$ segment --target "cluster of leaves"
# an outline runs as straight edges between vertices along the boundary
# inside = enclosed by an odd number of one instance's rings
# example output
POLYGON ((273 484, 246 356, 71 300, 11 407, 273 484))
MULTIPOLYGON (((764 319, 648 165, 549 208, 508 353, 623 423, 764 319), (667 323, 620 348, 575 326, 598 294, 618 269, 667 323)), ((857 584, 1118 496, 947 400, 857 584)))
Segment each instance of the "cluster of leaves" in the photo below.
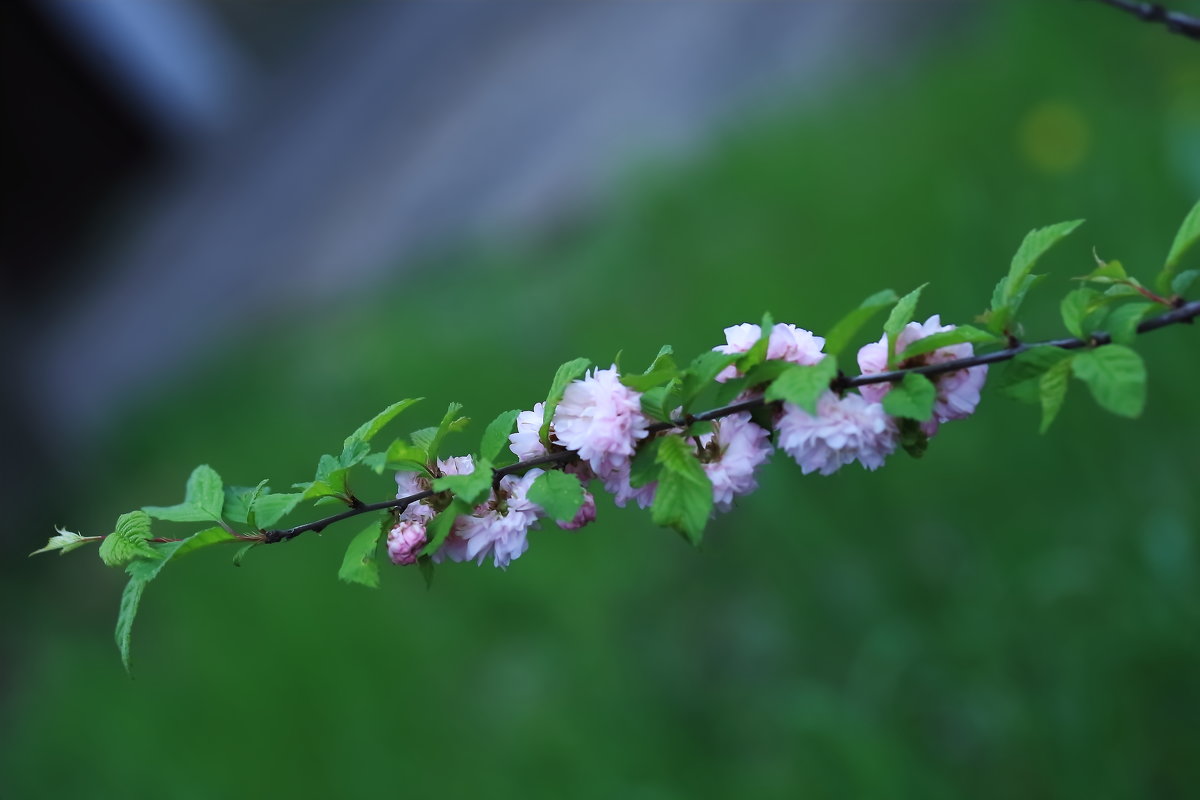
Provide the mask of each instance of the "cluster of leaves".
MULTIPOLYGON (((1072 338, 1036 345, 1021 344, 1017 315, 1028 293, 1045 278, 1032 272, 1042 255, 1082 224, 1073 220, 1033 231, 1026 236, 977 327, 965 325, 920 339, 897 352, 899 333, 913 320, 923 286, 901 297, 890 289, 871 295, 829 330, 821 363, 804 366, 766 358, 773 319, 764 314, 760 339, 746 353, 705 352, 681 367, 671 347, 663 347, 643 373, 622 375, 622 383, 641 394, 642 411, 653 420, 652 435, 641 443, 631 464, 631 486, 658 483, 650 513, 654 523, 676 529, 691 543, 699 543, 713 509, 712 486, 689 439, 713 431, 712 420, 743 408, 769 416, 770 404, 783 400, 815 413, 819 396, 831 388, 841 391, 868 381, 844 376, 838 361, 868 321, 887 310, 888 374, 869 378, 893 383, 883 402, 886 413, 900 419, 903 446, 913 455, 920 455, 926 444, 918 426, 932 417, 937 390, 922 357, 936 349, 965 343, 999 347, 994 361, 1010 360, 999 381, 1003 393, 1041 406, 1043 432, 1061 409, 1071 374, 1086 384, 1100 406, 1123 416, 1137 416, 1144 405, 1146 372, 1140 357, 1129 346, 1140 324, 1155 307, 1178 308, 1200 270, 1181 270, 1183 254, 1200 239, 1200 202, 1186 217, 1152 290, 1130 275, 1118 261, 1100 261, 1061 302, 1062 320, 1072 338), (732 365, 740 376, 719 384, 715 377, 732 365), (751 389, 762 399, 727 405, 751 389)), ((371 443, 387 425, 421 398, 396 401, 346 437, 339 453, 320 456, 312 479, 275 494, 264 480, 254 486, 227 486, 209 465, 197 466, 187 481, 182 502, 169 506, 149 506, 121 515, 110 535, 89 537, 62 530, 41 551, 69 552, 96 541, 104 564, 124 569, 129 579, 122 596, 116 636, 123 661, 128 669, 131 627, 144 590, 168 562, 210 545, 238 543, 234 562, 239 564, 248 550, 364 513, 381 510, 386 515, 352 537, 339 572, 341 580, 373 587, 380 583, 376 557, 381 539, 408 498, 366 505, 354 493, 350 479, 354 469, 419 472, 432 488, 423 494, 440 511, 431 522, 420 562, 428 580, 432 555, 445 542, 457 517, 472 512, 502 475, 534 466, 535 462, 516 464, 507 447, 519 410, 503 411, 488 424, 473 455, 476 470, 466 475, 443 475, 436 466, 444 438, 467 428, 460 403, 451 403, 437 425, 419 429, 376 450, 371 443), (272 528, 304 502, 345 504, 346 512, 283 531, 272 528), (205 525, 185 538, 156 538, 151 531, 152 520, 205 525)), ((538 477, 527 495, 557 521, 571 520, 585 500, 580 481, 552 468, 538 477)), ((567 387, 592 365, 580 357, 558 368, 545 400, 540 438, 551 456, 535 463, 550 467, 566 464, 571 456, 551 440, 550 423, 567 387)))

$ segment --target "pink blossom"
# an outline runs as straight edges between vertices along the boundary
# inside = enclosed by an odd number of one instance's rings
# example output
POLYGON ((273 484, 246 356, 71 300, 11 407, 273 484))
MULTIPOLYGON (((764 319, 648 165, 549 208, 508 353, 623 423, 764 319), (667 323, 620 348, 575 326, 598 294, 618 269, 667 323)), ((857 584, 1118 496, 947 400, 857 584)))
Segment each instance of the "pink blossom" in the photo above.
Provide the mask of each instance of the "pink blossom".
POLYGON ((426 526, 423 522, 413 521, 401 521, 390 530, 387 537, 387 548, 389 556, 394 563, 400 565, 410 565, 416 563, 420 552, 427 542, 426 526))
MULTIPOLYGON (((821 351, 825 342, 824 338, 815 336, 809 331, 790 324, 778 323, 773 326, 768 344, 767 359, 780 360, 802 365, 814 365, 825 357, 821 351)), ((730 354, 747 353, 761 337, 761 328, 758 324, 744 323, 724 329, 728 344, 713 347, 715 351, 730 354)), ((738 376, 737 368, 730 366, 720 372, 715 380, 724 382, 738 376)))
POLYGON ((583 527, 592 522, 596 519, 596 502, 593 494, 585 488, 583 491, 584 498, 583 502, 575 516, 569 522, 557 522, 558 527, 565 530, 576 530, 583 527))
POLYGON ((499 497, 493 496, 489 502, 479 507, 474 515, 464 516, 456 524, 456 534, 465 544, 465 560, 474 560, 480 564, 491 554, 496 567, 504 569, 528 549, 527 532, 543 514, 542 509, 527 498, 527 493, 534 480, 544 471, 533 468, 520 477, 511 475, 502 478, 499 487, 499 497))
POLYGON ((711 451, 712 460, 703 462, 703 466, 713 486, 715 508, 721 511, 731 510, 734 496, 748 493, 756 490, 755 470, 768 458, 772 451, 768 431, 755 424, 748 412, 740 412, 714 421, 715 432, 699 436, 699 443, 706 452, 711 451))
POLYGON ((544 412, 544 403, 537 403, 531 411, 523 411, 516 417, 516 432, 509 435, 510 449, 517 458, 522 461, 540 457, 547 454, 545 446, 541 441, 539 433, 542 425, 544 412))
MULTIPOLYGON (((932 377, 937 389, 933 418, 921 425, 927 435, 935 435, 941 422, 965 418, 972 414, 979 403, 981 390, 986 379, 987 365, 981 365, 932 377)), ((974 356, 973 346, 968 342, 944 347, 906 360, 900 367, 905 368, 936 364, 974 356)), ((936 333, 954 330, 955 325, 940 325, 940 315, 933 315, 923 323, 909 322, 897 337, 897 355, 914 342, 936 333)), ((858 362, 863 375, 884 372, 887 368, 888 342, 886 333, 879 341, 865 345, 858 351, 858 362)), ((860 386, 858 391, 871 400, 879 403, 891 388, 890 382, 860 386)))
POLYGON ((554 415, 553 424, 558 441, 568 450, 577 451, 581 459, 588 463, 597 475, 605 475, 628 465, 638 440, 646 437, 649 421, 641 411, 640 394, 620 383, 616 365, 606 370, 594 370, 583 379, 574 381, 567 387, 554 415))
POLYGON ((801 467, 803 474, 819 471, 824 476, 857 459, 868 470, 877 469, 897 445, 897 431, 895 423, 883 410, 882 406, 857 394, 849 393, 839 398, 833 391, 826 391, 818 400, 816 417, 791 403, 784 403, 783 413, 778 423, 779 444, 801 467))
POLYGON ((607 491, 612 494, 614 501, 618 507, 624 507, 628 501, 633 500, 642 508, 647 508, 652 504, 657 486, 657 482, 651 482, 646 485, 635 488, 630 483, 630 467, 627 462, 625 465, 606 474, 599 476, 602 480, 607 491))
MULTIPOLYGON (((395 473, 398 489, 396 497, 400 499, 415 495, 430 489, 429 479, 423 473, 405 471, 395 473)), ((408 504, 399 514, 399 520, 427 523, 435 514, 434 509, 422 501, 416 501, 408 504)))

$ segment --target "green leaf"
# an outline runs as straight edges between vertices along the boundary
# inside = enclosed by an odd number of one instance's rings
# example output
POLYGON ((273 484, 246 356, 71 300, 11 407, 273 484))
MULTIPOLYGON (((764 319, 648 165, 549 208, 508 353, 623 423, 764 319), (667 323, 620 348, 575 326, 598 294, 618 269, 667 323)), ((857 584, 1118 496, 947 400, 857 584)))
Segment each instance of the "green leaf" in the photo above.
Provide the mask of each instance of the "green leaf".
POLYGON ((1104 330, 1110 334, 1113 342, 1120 344, 1130 344, 1136 339, 1138 326, 1147 313, 1156 308, 1159 304, 1152 302, 1126 303, 1110 311, 1104 325, 1104 330))
POLYGON ((900 445, 914 459, 922 458, 928 447, 929 437, 921 427, 921 423, 914 419, 901 417, 897 421, 900 445))
POLYGON ((836 323, 826 336, 824 350, 828 355, 839 355, 866 322, 881 311, 895 304, 899 298, 891 288, 876 293, 867 298, 855 309, 850 312, 836 323))
POLYGON ((513 429, 516 418, 522 412, 518 410, 511 410, 500 413, 486 428, 482 438, 479 454, 482 459, 493 461, 506 449, 509 443, 509 435, 513 429))
POLYGON ((940 348, 966 343, 977 344, 991 344, 1003 341, 1003 338, 986 331, 967 325, 960 325, 949 331, 939 332, 917 340, 908 345, 905 349, 897 358, 898 363, 903 363, 911 358, 931 352, 940 348))
POLYGON ((552 518, 560 522, 570 522, 578 512, 584 501, 583 487, 577 477, 557 470, 552 470, 543 473, 536 478, 530 487, 527 494, 528 499, 539 506, 552 518))
POLYGON ((453 401, 448 407, 441 421, 437 427, 432 429, 423 429, 412 434, 414 444, 425 449, 425 462, 432 463, 437 459, 442 440, 449 433, 463 430, 468 422, 469 418, 456 416, 462 408, 462 404, 453 401))
POLYGON ((304 495, 300 493, 280 493, 263 495, 257 498, 253 503, 250 516, 249 523, 257 528, 268 529, 289 513, 304 499, 304 495))
POLYGON ((539 433, 539 439, 549 448, 549 429, 556 409, 570 383, 583 375, 591 364, 591 360, 580 357, 567 362, 559 366, 552 381, 551 387, 544 405, 543 421, 539 433))
POLYGON ((344 451, 350 450, 358 443, 367 443, 385 426, 398 415, 424 398, 408 398, 392 404, 363 424, 344 440, 344 451))
POLYGON ((154 550, 146 540, 150 538, 150 517, 143 511, 134 511, 121 515, 118 519, 114 531, 104 538, 99 549, 99 557, 108 566, 123 566, 137 557, 156 559, 160 557, 158 552, 154 550))
POLYGON ((644 392, 649 389, 666 384, 678 377, 680 373, 673 357, 673 349, 668 345, 662 347, 647 370, 642 375, 630 375, 621 377, 621 382, 626 386, 640 392, 644 392))
POLYGON ((1174 295, 1183 296, 1200 275, 1200 270, 1187 270, 1175 276, 1171 283, 1171 291, 1174 295))
POLYGON ((1157 279, 1157 284, 1160 291, 1165 293, 1172 285, 1174 277, 1186 252, 1200 240, 1200 201, 1198 201, 1188 213, 1174 239, 1163 269, 1157 279))
POLYGON ((814 366, 790 364, 770 385, 766 391, 764 398, 768 401, 782 400, 798 406, 815 416, 817 402, 821 395, 830 388, 831 381, 837 376, 837 364, 835 356, 828 356, 814 366))
POLYGON ((225 497, 220 476, 209 465, 200 465, 193 471, 187 482, 184 501, 174 506, 165 507, 151 506, 143 507, 143 511, 155 518, 167 521, 187 522, 198 521, 220 521, 225 497))
POLYGON ((390 465, 400 463, 420 465, 422 471, 429 473, 425 465, 426 459, 426 448, 414 444, 410 444, 401 439, 396 439, 388 448, 386 452, 386 462, 390 465))
MULTIPOLYGON (((705 389, 715 385, 715 378, 723 370, 735 362, 740 363, 744 356, 735 353, 729 354, 713 351, 709 351, 698 355, 684 372, 678 384, 679 390, 679 403, 683 408, 684 413, 689 412, 692 404, 705 389)), ((674 408, 666 409, 668 419, 674 408)))
POLYGON ((233 555, 232 562, 235 567, 240 567, 245 557, 251 549, 263 543, 259 542, 251 542, 238 549, 233 555))
POLYGON ((631 461, 630 476, 630 485, 634 488, 640 488, 658 480, 660 469, 658 462, 658 450, 664 437, 658 437, 644 441, 637 449, 631 461))
POLYGON ((1045 434, 1057 415, 1064 402, 1068 387, 1068 381, 1072 359, 1069 357, 1054 364, 1044 371, 1038 381, 1042 414, 1040 426, 1040 433, 1045 434))
POLYGON ((920 286, 900 299, 892 309, 884 325, 884 330, 887 335, 888 345, 888 370, 895 369, 896 359, 896 348, 899 335, 905 327, 913 318, 922 290, 929 284, 925 283, 920 286))
POLYGON ((435 491, 451 491, 455 496, 473 508, 485 499, 491 487, 493 478, 491 461, 482 458, 477 460, 473 471, 465 475, 455 475, 439 477, 433 480, 432 487, 435 491))
POLYGON ((1061 300, 1060 308, 1062 319, 1068 331, 1077 339, 1085 340, 1090 337, 1091 331, 1085 330, 1084 321, 1094 307, 1102 301, 1102 295, 1094 289, 1083 287, 1071 291, 1061 300))
POLYGON ((1130 278, 1120 261, 1112 261, 1106 262, 1097 258, 1097 268, 1087 275, 1074 278, 1077 280, 1109 285, 1126 281, 1130 278))
POLYGON ((711 482, 693 451, 686 441, 677 436, 664 436, 658 448, 656 460, 660 467, 658 484, 651 510, 652 521, 656 524, 672 527, 681 533, 694 545, 699 544, 704 530, 713 508, 713 498, 711 482))
POLYGON ((1039 346, 1023 352, 1007 363, 996 380, 997 387, 1004 395, 1021 402, 1036 405, 1041 402, 1040 378, 1045 372, 1059 362, 1073 357, 1071 351, 1051 346, 1039 346))
POLYGON ((431 589, 434 577, 435 565, 430 557, 421 555, 418 559, 418 567, 426 586, 427 590, 431 589))
POLYGON ((127 673, 131 673, 131 637, 133 623, 139 608, 142 595, 149 580, 138 576, 131 576, 122 593, 115 633, 115 638, 121 657, 122 663, 127 673))
MULTIPOLYGON (((181 557, 201 548, 230 541, 235 541, 241 539, 220 526, 209 528, 196 533, 176 544, 175 549, 171 551, 171 556, 175 558, 181 557)), ((161 564, 165 566, 165 559, 161 564)))
POLYGON ((420 556, 432 556, 441 546, 452 532, 454 521, 460 516, 470 514, 474 509, 459 497, 455 497, 446 509, 437 514, 428 525, 426 530, 428 542, 421 552, 420 556))
POLYGON ((1003 302, 1010 307, 1015 314, 1018 298, 1037 261, 1052 247, 1075 230, 1084 220, 1068 221, 1030 231, 1023 240, 1012 260, 1002 295, 1003 302))
POLYGON ((770 312, 764 312, 760 325, 760 337, 748 351, 737 358, 737 368, 739 372, 744 373, 765 361, 768 355, 770 339, 773 333, 774 323, 770 312))
POLYGON ((1146 371, 1141 357, 1134 351, 1122 345, 1113 344, 1082 352, 1076 355, 1072 362, 1072 368, 1075 376, 1087 384, 1094 398, 1100 406, 1115 414, 1132 418, 1139 416, 1144 406, 1146 393, 1146 371))
POLYGON ((914 419, 921 422, 929 421, 933 415, 933 409, 936 398, 936 387, 932 381, 922 375, 910 372, 898 383, 894 384, 881 401, 884 409, 890 416, 914 419))
POLYGON ((642 411, 651 418, 660 421, 667 422, 671 421, 672 411, 680 405, 679 383, 674 381, 668 385, 655 387, 642 393, 640 400, 642 411))
POLYGON ((365 528, 353 537, 348 546, 338 574, 339 579, 348 583, 355 583, 372 588, 379 588, 379 572, 375 556, 379 540, 382 535, 386 520, 384 524, 374 523, 365 528))
POLYGON ((62 555, 92 542, 102 541, 102 537, 88 537, 56 527, 57 535, 50 538, 45 546, 31 553, 30 556, 46 552, 58 550, 62 555))
POLYGON ((253 501, 261 494, 271 490, 267 486, 267 480, 263 480, 256 487, 248 487, 228 486, 224 487, 224 498, 223 515, 229 521, 243 524, 250 523, 250 514, 253 501))

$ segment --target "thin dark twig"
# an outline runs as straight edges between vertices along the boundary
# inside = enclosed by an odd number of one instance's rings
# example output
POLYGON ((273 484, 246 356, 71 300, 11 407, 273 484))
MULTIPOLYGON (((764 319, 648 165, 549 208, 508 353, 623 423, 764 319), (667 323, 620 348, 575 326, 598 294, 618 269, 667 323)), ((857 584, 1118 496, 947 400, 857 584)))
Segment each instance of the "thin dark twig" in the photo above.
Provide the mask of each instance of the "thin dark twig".
MULTIPOLYGON (((1097 333, 1087 340, 1068 338, 1032 343, 1024 343, 982 355, 929 365, 859 376, 853 378, 835 377, 832 388, 850 388, 877 383, 898 381, 910 373, 932 376, 949 373, 972 367, 1007 361, 1036 347, 1053 347, 1070 350, 1103 345, 1112 342, 1108 333, 1097 333)), ((362 514, 380 510, 406 508, 409 504, 435 495, 435 491, 427 490, 407 497, 361 505, 331 516, 288 529, 263 531, 257 537, 263 544, 271 544, 291 539, 307 531, 321 531, 330 524, 362 514)), ((690 416, 686 419, 652 423, 647 430, 652 433, 686 427, 696 421, 711 421, 743 411, 753 410, 770 404, 761 397, 735 403, 690 416)), ((1141 323, 1136 330, 1139 335, 1174 324, 1191 323, 1200 315, 1200 300, 1180 304, 1172 310, 1141 323)), ((494 484, 503 476, 524 472, 535 467, 566 465, 578 459, 578 453, 564 450, 494 469, 494 484)))
POLYGON ((1131 14, 1146 22, 1161 23, 1170 31, 1195 40, 1200 40, 1200 19, 1179 12, 1171 11, 1156 3, 1138 2, 1131 0, 1097 0, 1100 2, 1131 14))

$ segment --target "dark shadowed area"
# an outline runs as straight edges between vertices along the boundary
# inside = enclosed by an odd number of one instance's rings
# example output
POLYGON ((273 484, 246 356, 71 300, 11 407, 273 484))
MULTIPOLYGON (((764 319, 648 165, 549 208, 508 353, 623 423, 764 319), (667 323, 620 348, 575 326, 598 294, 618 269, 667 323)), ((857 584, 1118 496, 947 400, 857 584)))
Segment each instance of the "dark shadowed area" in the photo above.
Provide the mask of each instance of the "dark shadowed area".
MULTIPOLYGON (((1064 336, 1056 301, 1099 254, 1151 279, 1200 189, 1200 45, 1096 3, 402 3, 72 2, 14 3, 4 12, 5 196, 2 305, 10 387, 3 400, 7 496, 0 682, 0 795, 17 798, 424 795, 506 797, 1187 797, 1200 782, 1194 722, 1200 714, 1200 440, 1195 326, 1159 330, 1137 343, 1150 373, 1148 406, 1138 421, 1109 416, 1076 384, 1056 425, 1039 437, 1037 412, 987 389, 976 417, 946 425, 919 461, 897 452, 883 470, 805 476, 782 452, 761 472, 760 489, 710 525, 700 549, 601 498, 598 522, 574 534, 545 526, 509 570, 445 564, 428 590, 417 571, 384 563, 378 592, 336 580, 344 549, 365 519, 250 552, 239 568, 220 546, 172 564, 148 589, 134 633, 134 679, 125 677, 111 634, 125 575, 100 564, 94 548, 26 560, 59 525, 89 535, 108 533, 122 511, 177 502, 191 468, 209 463, 231 484, 288 489, 363 420, 400 397, 426 397, 387 430, 394 437, 437 422, 448 401, 462 401, 473 424, 445 449, 468 453, 494 414, 540 401, 558 364, 578 356, 642 368, 666 342, 687 358, 723 342, 723 327, 772 315, 820 333, 872 291, 928 285, 917 317, 971 323, 1028 229, 1077 217, 1088 221, 1038 266, 1050 276, 1023 314, 1030 339, 1064 336)), ((396 484, 365 471, 354 487, 365 500, 387 499, 396 484)), ((296 524, 329 512, 308 506, 287 517, 296 524)), ((190 533, 186 524, 155 523, 162 536, 190 533)))

